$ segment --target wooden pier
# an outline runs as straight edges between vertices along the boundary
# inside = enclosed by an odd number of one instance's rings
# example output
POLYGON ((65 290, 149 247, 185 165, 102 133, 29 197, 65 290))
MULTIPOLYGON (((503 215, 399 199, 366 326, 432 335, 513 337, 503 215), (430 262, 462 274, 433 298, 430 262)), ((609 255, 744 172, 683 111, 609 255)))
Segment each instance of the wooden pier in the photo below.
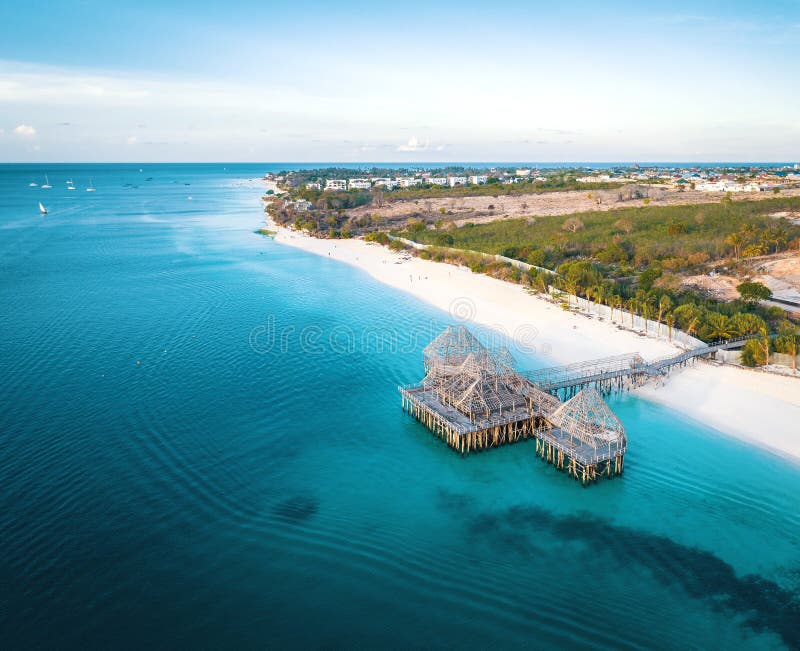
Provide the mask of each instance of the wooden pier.
POLYGON ((637 388, 653 380, 662 380, 672 369, 689 364, 700 358, 709 357, 718 351, 740 347, 754 335, 737 339, 721 341, 648 362, 637 353, 586 361, 568 365, 541 369, 525 374, 525 377, 541 390, 564 399, 569 399, 584 389, 593 388, 604 396, 637 388))
POLYGON ((419 384, 400 387, 403 408, 455 451, 467 454, 532 438, 536 440, 536 451, 544 460, 585 484, 607 476, 622 474, 627 443, 624 428, 596 390, 589 388, 562 403, 556 396, 541 389, 514 369, 514 361, 507 350, 488 351, 464 326, 448 328, 422 352, 426 376, 419 384))

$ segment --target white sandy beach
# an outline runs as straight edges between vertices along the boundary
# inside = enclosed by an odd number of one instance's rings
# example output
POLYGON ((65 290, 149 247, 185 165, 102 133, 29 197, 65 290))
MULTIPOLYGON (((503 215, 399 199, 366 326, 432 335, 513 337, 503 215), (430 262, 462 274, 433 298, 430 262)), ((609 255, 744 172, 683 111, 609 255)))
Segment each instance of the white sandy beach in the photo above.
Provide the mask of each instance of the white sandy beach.
MULTIPOLYGON (((418 298, 459 318, 497 329, 514 337, 520 349, 530 351, 556 365, 636 352, 648 360, 677 352, 677 347, 664 338, 658 339, 622 329, 608 322, 569 312, 548 301, 529 294, 523 287, 471 272, 467 269, 415 258, 408 260, 382 246, 358 240, 322 240, 269 223, 269 229, 276 231, 276 241, 359 267, 381 282, 410 293, 418 298)), ((661 403, 722 432, 758 445, 800 463, 800 379, 698 362, 691 367, 672 373, 662 387, 648 386, 638 392, 641 396, 661 403)))

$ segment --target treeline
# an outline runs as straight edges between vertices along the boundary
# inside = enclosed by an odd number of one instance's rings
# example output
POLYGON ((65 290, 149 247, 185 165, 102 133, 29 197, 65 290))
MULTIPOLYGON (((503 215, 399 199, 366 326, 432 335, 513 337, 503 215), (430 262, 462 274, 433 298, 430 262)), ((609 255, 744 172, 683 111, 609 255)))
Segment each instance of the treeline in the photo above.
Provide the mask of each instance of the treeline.
MULTIPOLYGON (((777 307, 762 308, 755 301, 737 300, 729 303, 703 297, 690 290, 675 291, 659 285, 659 273, 643 271, 638 285, 626 286, 604 277, 600 269, 588 261, 576 261, 564 263, 553 273, 534 269, 526 271, 479 253, 434 247, 419 251, 410 250, 421 258, 469 267, 474 273, 483 273, 505 281, 518 283, 540 293, 548 293, 551 287, 570 295, 578 296, 592 303, 606 305, 611 311, 620 310, 656 322, 657 334, 664 334, 671 339, 674 327, 707 343, 741 337, 756 336, 743 348, 742 363, 752 366, 765 364, 770 352, 780 352, 796 356, 800 339, 797 327, 786 319, 784 311, 777 307), (778 337, 771 337, 770 333, 777 331, 778 337)), ((390 240, 386 234, 372 234, 371 240, 385 243, 390 240)), ((569 308, 568 300, 563 300, 563 306, 569 308)))

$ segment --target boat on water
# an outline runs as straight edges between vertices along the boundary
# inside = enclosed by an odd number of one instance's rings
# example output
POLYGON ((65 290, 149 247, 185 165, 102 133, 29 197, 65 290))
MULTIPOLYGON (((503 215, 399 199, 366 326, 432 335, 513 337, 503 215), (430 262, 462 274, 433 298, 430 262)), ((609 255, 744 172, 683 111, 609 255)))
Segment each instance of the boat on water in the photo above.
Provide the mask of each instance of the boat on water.
POLYGON ((40 212, 42 215, 46 215, 47 214, 47 210, 40 201, 39 204, 39 208, 40 212))
POLYGON ((93 179, 90 178, 90 182, 89 187, 86 188, 86 191, 89 192, 95 192, 95 189, 93 185, 93 179))
POLYGON ((46 174, 46 183, 42 185, 41 186, 42 189, 51 189, 52 187, 53 186, 49 184, 49 179, 46 174))
POLYGON ((67 183, 67 190, 74 190, 76 189, 72 180, 68 180, 67 183))
POLYGON ((29 187, 38 187, 38 184, 36 182, 32 181, 29 183, 29 187))

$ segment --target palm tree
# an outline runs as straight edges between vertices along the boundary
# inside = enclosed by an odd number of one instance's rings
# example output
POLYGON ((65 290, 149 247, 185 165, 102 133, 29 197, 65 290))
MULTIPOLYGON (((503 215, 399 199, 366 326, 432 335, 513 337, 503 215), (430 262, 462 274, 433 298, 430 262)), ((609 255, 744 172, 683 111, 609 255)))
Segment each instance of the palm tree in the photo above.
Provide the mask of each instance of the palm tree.
POLYGON ((798 346, 800 343, 800 337, 798 334, 798 328, 788 320, 785 320, 780 323, 778 330, 779 334, 776 341, 780 351, 790 355, 792 363, 792 370, 797 372, 797 362, 798 346))
POLYGON ((729 339, 731 336, 731 330, 728 317, 723 314, 713 312, 708 314, 706 321, 707 331, 708 336, 714 341, 729 339))
POLYGON ((787 245, 788 239, 788 234, 786 230, 782 228, 776 228, 772 234, 772 240, 775 247, 775 252, 777 253, 779 249, 787 245))
POLYGON ((746 244, 746 239, 743 233, 739 232, 735 232, 728 235, 726 242, 733 247, 735 257, 737 261, 740 259, 741 251, 742 247, 746 244))
POLYGON ((608 303, 611 309, 610 319, 613 323, 613 317, 614 307, 618 306, 621 312, 622 306, 622 302, 623 300, 621 296, 617 294, 611 294, 608 303))
POLYGON ((662 318, 665 312, 668 312, 672 309, 673 303, 668 295, 665 294, 660 297, 658 304, 658 331, 657 336, 660 336, 660 330, 661 326, 662 318))
POLYGON ((764 352, 765 356, 765 365, 769 365, 770 339, 768 335, 768 329, 767 331, 766 323, 760 330, 759 342, 764 352))
POLYGON ((668 312, 665 319, 668 327, 668 332, 669 340, 672 341, 672 332, 675 321, 675 318, 672 312, 668 312))
POLYGON ((631 328, 635 328, 634 320, 634 316, 637 310, 638 304, 638 299, 634 296, 629 299, 627 303, 628 308, 630 312, 631 318, 631 328))
POLYGON ((758 333, 766 325, 760 317, 754 314, 746 313, 739 313, 730 318, 730 327, 731 335, 742 337, 758 333))

